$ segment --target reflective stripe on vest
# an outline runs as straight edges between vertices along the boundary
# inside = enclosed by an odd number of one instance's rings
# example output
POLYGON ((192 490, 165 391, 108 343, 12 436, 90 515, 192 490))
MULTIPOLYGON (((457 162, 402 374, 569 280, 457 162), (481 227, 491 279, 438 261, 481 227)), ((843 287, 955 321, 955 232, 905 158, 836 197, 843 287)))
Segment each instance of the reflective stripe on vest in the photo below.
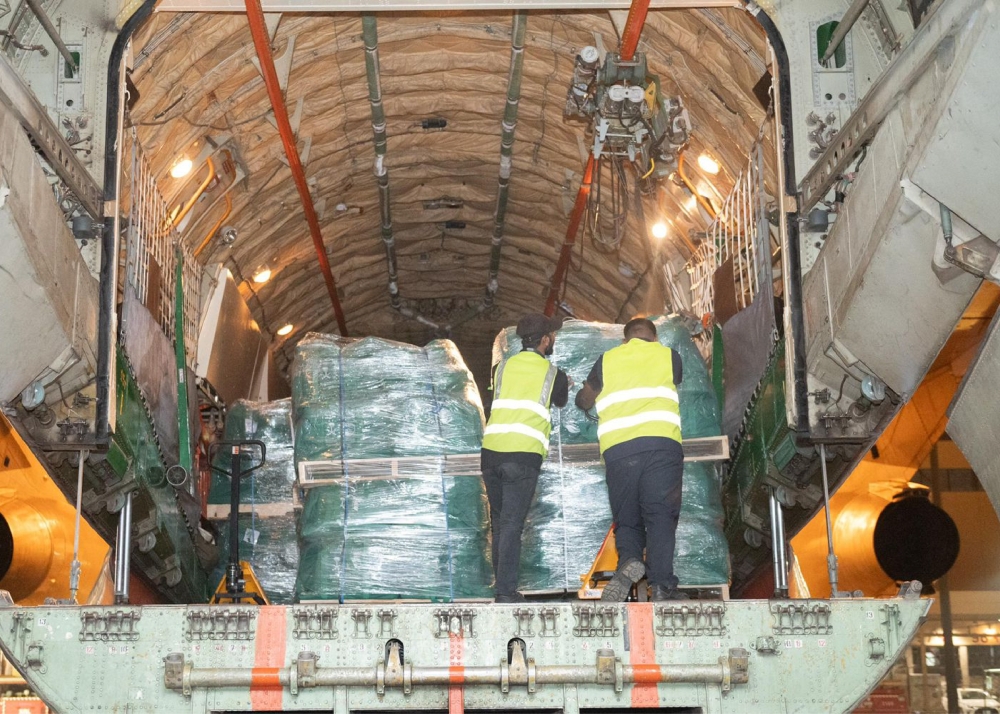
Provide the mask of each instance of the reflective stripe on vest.
POLYGON ((630 440, 647 436, 664 437, 681 442, 681 424, 679 400, 673 378, 672 350, 660 344, 634 338, 628 342, 605 353, 602 360, 603 388, 596 403, 599 419, 598 436, 602 455, 608 448, 630 440))
POLYGON ((673 389, 666 387, 654 387, 650 388, 640 387, 639 388, 627 389, 603 396, 596 401, 596 406, 599 411, 609 406, 634 399, 655 398, 661 397, 679 403, 677 392, 673 389))
POLYGON ((557 368, 536 352, 527 350, 510 357, 497 368, 490 419, 484 431, 483 448, 501 452, 518 452, 537 453, 545 457, 548 452, 551 427, 550 404, 557 368))

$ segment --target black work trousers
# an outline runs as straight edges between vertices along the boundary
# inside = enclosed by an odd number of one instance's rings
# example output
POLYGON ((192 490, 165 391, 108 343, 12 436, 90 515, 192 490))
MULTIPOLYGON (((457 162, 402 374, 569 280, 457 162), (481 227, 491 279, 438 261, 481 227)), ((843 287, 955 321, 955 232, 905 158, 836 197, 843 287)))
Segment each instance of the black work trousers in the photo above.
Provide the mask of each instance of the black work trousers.
POLYGON ((503 463, 482 472, 489 503, 492 528, 492 557, 495 580, 495 595, 500 596, 511 595, 517 591, 522 532, 527 514, 533 499, 540 472, 539 468, 513 463, 503 463))
POLYGON ((661 449, 646 451, 606 463, 606 477, 615 531, 615 538, 620 564, 632 558, 642 560, 645 549, 647 578, 650 585, 660 585, 670 589, 677 587, 678 582, 673 569, 676 530, 681 506, 683 471, 683 454, 679 444, 677 449, 661 449))

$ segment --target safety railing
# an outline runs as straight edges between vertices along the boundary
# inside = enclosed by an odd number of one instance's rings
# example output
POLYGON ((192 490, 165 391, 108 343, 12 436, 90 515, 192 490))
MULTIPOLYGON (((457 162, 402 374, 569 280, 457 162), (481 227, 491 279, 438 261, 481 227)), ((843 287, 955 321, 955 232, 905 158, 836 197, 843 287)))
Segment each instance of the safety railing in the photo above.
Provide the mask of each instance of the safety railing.
POLYGON ((126 141, 128 145, 122 163, 123 200, 128 202, 125 210, 128 220, 125 238, 125 282, 134 292, 139 301, 146 306, 167 337, 173 342, 175 337, 174 321, 176 298, 177 245, 181 246, 183 259, 184 335, 188 365, 193 364, 196 351, 201 298, 201 265, 196 262, 190 249, 182 243, 169 213, 167 203, 160 192, 134 130, 126 141))
POLYGON ((767 193, 765 187, 765 158, 763 141, 759 138, 751 148, 744 168, 707 231, 706 237, 686 266, 690 282, 692 312, 700 316, 715 312, 715 276, 718 269, 731 260, 734 292, 737 310, 742 310, 752 303, 764 284, 770 281, 771 270, 770 231, 767 214, 767 193))

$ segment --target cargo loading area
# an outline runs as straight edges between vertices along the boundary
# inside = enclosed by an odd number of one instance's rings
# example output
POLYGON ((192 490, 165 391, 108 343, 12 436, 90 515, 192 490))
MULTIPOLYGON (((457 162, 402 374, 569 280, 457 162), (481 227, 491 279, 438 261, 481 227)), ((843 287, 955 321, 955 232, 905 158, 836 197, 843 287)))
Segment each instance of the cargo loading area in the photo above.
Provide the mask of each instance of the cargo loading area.
POLYGON ((1000 131, 995 124, 997 8, 973 0, 714 2, 647 0, 485 2, 288 0, 0 0, 0 712, 472 711, 867 712, 1000 712, 1000 462, 996 450, 1000 372, 1000 217, 992 188, 1000 177, 1000 131))

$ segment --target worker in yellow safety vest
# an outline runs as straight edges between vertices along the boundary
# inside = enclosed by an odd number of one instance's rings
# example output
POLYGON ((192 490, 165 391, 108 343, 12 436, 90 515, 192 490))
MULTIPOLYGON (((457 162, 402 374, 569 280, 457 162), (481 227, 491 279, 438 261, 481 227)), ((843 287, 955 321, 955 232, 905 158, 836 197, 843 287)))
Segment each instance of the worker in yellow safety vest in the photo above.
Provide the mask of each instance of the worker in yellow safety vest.
POLYGON ((658 342, 655 325, 649 319, 637 318, 625 324, 623 344, 606 352, 597 360, 574 402, 586 412, 596 405, 598 415, 598 440, 606 471, 606 479, 614 524, 615 542, 619 557, 616 572, 602 592, 602 600, 620 602, 626 600, 633 585, 647 574, 651 600, 675 600, 688 598, 678 588, 678 581, 673 571, 675 537, 681 503, 683 464, 680 409, 677 388, 682 378, 682 363, 676 352, 658 342))
POLYGON ((556 331, 562 326, 562 320, 539 314, 528 314, 519 321, 515 332, 522 341, 522 350, 494 367, 491 389, 493 394, 490 417, 484 432, 481 460, 481 468, 489 503, 492 528, 492 558, 495 580, 495 598, 497 603, 515 603, 525 601, 517 589, 522 530, 533 498, 543 460, 547 456, 551 429, 550 406, 563 407, 568 402, 569 381, 566 373, 551 365, 547 358, 553 353, 556 331))

